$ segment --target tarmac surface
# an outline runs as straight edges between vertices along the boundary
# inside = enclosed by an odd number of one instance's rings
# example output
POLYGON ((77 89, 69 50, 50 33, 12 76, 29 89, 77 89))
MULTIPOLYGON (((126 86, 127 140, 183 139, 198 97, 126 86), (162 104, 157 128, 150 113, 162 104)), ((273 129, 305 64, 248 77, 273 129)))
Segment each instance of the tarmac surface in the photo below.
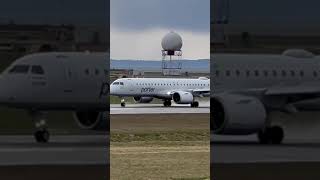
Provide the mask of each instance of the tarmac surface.
POLYGON ((165 107, 164 108, 162 104, 127 104, 124 108, 122 107, 118 104, 114 104, 110 105, 110 114, 205 114, 210 113, 210 108, 209 103, 206 102, 202 103, 200 101, 200 104, 198 108, 191 108, 190 105, 180 105, 174 104, 170 107, 165 107))
POLYGON ((0 136, 0 166, 33 165, 108 165, 109 160, 108 139, 106 135, 82 135, 58 136, 52 135, 49 143, 42 144, 36 143, 32 136, 0 136))
POLYGON ((276 180, 291 179, 289 180, 312 179, 320 179, 320 139, 297 139, 289 137, 280 145, 262 145, 258 143, 255 136, 227 136, 211 135, 211 139, 215 139, 211 143, 211 168, 210 166, 211 177, 220 180, 246 179, 247 180, 267 180, 272 179, 276 180))
POLYGON ((252 163, 293 162, 320 162, 320 140, 313 139, 309 140, 297 139, 285 139, 283 144, 277 145, 263 145, 259 144, 255 135, 249 136, 227 136, 211 135, 211 139, 214 139, 211 143, 211 162, 216 163, 233 163, 252 163))

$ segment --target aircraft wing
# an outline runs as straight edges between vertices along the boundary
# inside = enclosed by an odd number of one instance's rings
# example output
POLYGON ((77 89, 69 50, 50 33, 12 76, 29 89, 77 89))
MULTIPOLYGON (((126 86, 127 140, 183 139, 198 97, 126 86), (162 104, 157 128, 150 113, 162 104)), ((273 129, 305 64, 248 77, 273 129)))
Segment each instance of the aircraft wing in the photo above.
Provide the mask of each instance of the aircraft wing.
MULTIPOLYGON (((210 89, 188 89, 190 90, 186 90, 183 92, 188 92, 194 95, 194 96, 201 97, 206 97, 210 96, 210 89)), ((176 92, 180 92, 179 91, 181 92, 181 90, 172 90, 170 91, 165 91, 161 92, 161 94, 162 96, 169 95, 171 96, 172 95, 176 92)))
MULTIPOLYGON (((187 92, 191 93, 195 96, 200 97, 206 97, 210 96, 210 89, 191 89, 184 91, 187 92)), ((172 95, 176 92, 178 91, 173 90, 172 91, 166 92, 165 93, 165 94, 169 94, 172 95)))
POLYGON ((316 83, 302 83, 304 84, 292 85, 282 85, 271 87, 266 89, 265 94, 266 95, 287 95, 312 94, 320 94, 320 86, 315 84, 316 83))
POLYGON ((192 89, 192 94, 195 96, 210 96, 210 89, 194 89, 193 91, 192 89))

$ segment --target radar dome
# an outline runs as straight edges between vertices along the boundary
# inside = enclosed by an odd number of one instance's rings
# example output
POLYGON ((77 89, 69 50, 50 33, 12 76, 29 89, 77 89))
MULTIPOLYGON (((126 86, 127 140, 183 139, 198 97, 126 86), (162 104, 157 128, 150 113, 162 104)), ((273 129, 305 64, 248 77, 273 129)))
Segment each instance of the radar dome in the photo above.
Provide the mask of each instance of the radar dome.
POLYGON ((169 32, 171 33, 166 34, 163 38, 161 43, 163 50, 170 51, 180 51, 182 47, 182 39, 180 35, 174 32, 169 32))

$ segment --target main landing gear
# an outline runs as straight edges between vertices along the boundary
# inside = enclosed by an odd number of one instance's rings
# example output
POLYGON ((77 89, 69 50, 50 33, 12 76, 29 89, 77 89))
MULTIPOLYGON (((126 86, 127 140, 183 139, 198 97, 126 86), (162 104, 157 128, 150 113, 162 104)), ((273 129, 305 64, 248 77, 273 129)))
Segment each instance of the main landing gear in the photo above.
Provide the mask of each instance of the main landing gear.
POLYGON ((166 107, 170 107, 172 105, 171 100, 164 100, 163 105, 166 107))
POLYGON ((35 140, 39 143, 47 143, 49 141, 50 135, 49 131, 47 129, 47 125, 44 113, 38 112, 32 112, 31 114, 35 125, 36 131, 34 132, 34 136, 35 140))
POLYGON ((263 144, 281 144, 283 140, 284 136, 284 132, 283 129, 279 126, 270 126, 272 127, 267 127, 262 130, 258 132, 258 138, 260 143, 263 144))
POLYGON ((191 107, 199 107, 199 102, 197 101, 195 101, 191 103, 191 107))

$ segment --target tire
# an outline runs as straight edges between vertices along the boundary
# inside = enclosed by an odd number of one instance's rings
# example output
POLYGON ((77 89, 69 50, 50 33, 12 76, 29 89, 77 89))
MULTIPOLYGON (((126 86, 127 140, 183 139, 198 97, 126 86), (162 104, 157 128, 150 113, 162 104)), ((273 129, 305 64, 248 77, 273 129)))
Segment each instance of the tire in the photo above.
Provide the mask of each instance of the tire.
POLYGON ((272 144, 281 144, 283 140, 284 136, 284 132, 282 128, 278 126, 275 126, 271 127, 271 140, 272 144))
POLYGON ((199 102, 196 101, 191 103, 191 107, 199 107, 199 102))
POLYGON ((164 101, 163 105, 164 103, 164 107, 170 107, 171 105, 171 101, 164 101))
POLYGON ((258 137, 260 144, 281 144, 284 138, 284 133, 283 129, 279 126, 272 126, 258 132, 258 137))
POLYGON ((36 131, 34 134, 35 140, 39 143, 47 143, 49 141, 50 135, 48 131, 46 130, 38 130, 40 131, 36 131))
POLYGON ((168 101, 168 107, 171 107, 172 104, 171 101, 168 101))
POLYGON ((195 101, 194 103, 194 107, 199 107, 199 102, 195 101))

